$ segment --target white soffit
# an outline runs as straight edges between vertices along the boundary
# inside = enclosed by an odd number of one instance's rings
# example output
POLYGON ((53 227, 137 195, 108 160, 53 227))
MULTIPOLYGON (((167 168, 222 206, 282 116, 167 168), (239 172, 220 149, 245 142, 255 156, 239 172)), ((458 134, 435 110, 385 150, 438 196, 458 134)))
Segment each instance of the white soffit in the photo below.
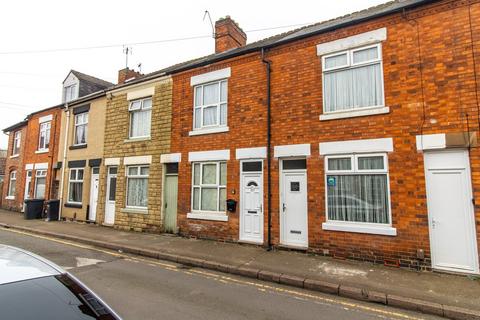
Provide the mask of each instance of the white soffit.
POLYGON ((155 87, 153 86, 151 87, 145 88, 133 91, 128 92, 127 95, 127 100, 133 100, 146 97, 153 96, 155 91, 155 87))
POLYGON ((124 165, 128 165, 145 164, 151 164, 152 160, 152 156, 151 155, 147 155, 145 156, 139 156, 125 157, 124 160, 124 165))
POLYGON ((310 156, 311 154, 310 148, 310 144, 295 144, 291 145, 287 145, 275 146, 274 149, 274 157, 277 158, 284 157, 305 156, 310 156))
POLYGON ((381 28, 379 29, 363 33, 345 38, 340 39, 329 42, 323 43, 317 45, 317 55, 319 56, 335 52, 346 50, 360 46, 376 43, 387 40, 387 28, 381 28))
POLYGON ((359 153, 378 152, 393 152, 393 138, 381 138, 379 139, 373 139, 351 140, 345 141, 325 142, 319 143, 319 151, 320 155, 341 154, 359 153))
POLYGON ((417 149, 418 151, 425 150, 446 149, 446 135, 443 133, 439 134, 418 135, 416 137, 416 141, 417 149))
POLYGON ((189 152, 189 162, 209 161, 230 160, 230 151, 231 150, 228 149, 224 150, 203 151, 195 152, 189 152))
POLYGON ((52 114, 48 115, 47 115, 39 118, 39 123, 42 123, 47 122, 52 120, 53 118, 52 114))
POLYGON ((231 69, 230 67, 222 69, 206 73, 191 77, 191 86, 194 86, 200 84, 209 82, 223 79, 228 78, 231 76, 231 69))
POLYGON ((37 163, 34 165, 34 169, 37 170, 44 170, 48 169, 48 163, 37 163))
POLYGON ((173 153, 169 154, 162 154, 160 158, 160 162, 163 163, 177 163, 181 162, 181 153, 173 153))
POLYGON ((105 165, 108 166, 116 166, 120 165, 120 158, 106 158, 105 161, 105 165))
POLYGON ((267 148, 265 147, 256 147, 252 148, 242 148, 236 149, 236 159, 240 160, 243 159, 265 159, 267 155, 267 148))

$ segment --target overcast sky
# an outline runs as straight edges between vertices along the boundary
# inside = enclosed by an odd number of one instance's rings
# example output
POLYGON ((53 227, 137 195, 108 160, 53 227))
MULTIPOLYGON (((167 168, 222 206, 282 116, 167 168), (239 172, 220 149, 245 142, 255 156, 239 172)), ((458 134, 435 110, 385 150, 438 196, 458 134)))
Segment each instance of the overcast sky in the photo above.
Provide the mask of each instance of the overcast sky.
MULTIPOLYGON (((22 120, 31 112, 61 103, 61 84, 71 68, 115 83, 118 70, 126 67, 122 45, 134 43, 202 36, 198 39, 131 45, 134 53, 128 58, 131 69, 141 63, 143 73, 151 72, 173 64, 212 53, 214 49, 214 40, 210 37, 212 30, 208 20, 203 20, 205 10, 209 10, 213 21, 229 14, 248 35, 247 41, 251 42, 298 27, 297 25, 314 23, 333 18, 385 2, 386 0, 352 0, 321 1, 317 0, 273 1, 244 0, 240 1, 206 0, 149 1, 145 0, 126 1, 111 0, 55 1, 17 0, 1 2, 0 7, 1 17, 0 24, 0 130, 22 120), (30 51, 119 45, 105 48, 36 53, 30 51), (281 26, 290 26, 285 28, 275 28, 281 26), (254 31, 267 28, 271 30, 254 31)), ((0 133, 0 148, 7 148, 7 137, 0 133)))

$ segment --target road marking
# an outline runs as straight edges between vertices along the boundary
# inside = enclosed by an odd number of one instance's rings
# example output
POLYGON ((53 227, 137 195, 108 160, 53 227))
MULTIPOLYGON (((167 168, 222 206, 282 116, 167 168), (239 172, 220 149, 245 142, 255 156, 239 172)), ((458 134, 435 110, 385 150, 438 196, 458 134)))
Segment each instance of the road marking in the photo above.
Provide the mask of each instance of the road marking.
POLYGON ((106 262, 103 260, 93 259, 80 257, 76 257, 77 265, 77 267, 85 267, 83 266, 97 265, 95 264, 106 262))
POLYGON ((351 308, 376 313, 379 317, 388 316, 392 316, 405 319, 414 320, 423 320, 425 319, 398 312, 390 311, 346 301, 341 301, 291 289, 286 289, 266 284, 232 278, 233 277, 213 273, 199 269, 192 269, 186 270, 178 269, 176 265, 165 263, 158 261, 144 258, 106 250, 91 246, 63 240, 47 236, 40 235, 23 231, 4 228, 2 230, 38 238, 63 244, 80 248, 99 252, 121 258, 133 262, 142 262, 148 265, 160 266, 170 271, 180 272, 192 275, 196 274, 205 278, 211 279, 226 284, 240 284, 255 287, 260 291, 265 292, 277 292, 293 296, 293 298, 307 298, 319 302, 339 305, 345 308, 351 308))

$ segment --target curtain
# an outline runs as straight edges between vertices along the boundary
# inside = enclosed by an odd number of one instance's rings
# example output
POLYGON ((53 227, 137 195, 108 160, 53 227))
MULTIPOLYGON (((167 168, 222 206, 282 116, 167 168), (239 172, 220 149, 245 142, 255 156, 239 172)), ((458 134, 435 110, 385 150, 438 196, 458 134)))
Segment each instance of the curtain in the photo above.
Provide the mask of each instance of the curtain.
POLYGON ((358 169, 361 170, 369 170, 384 169, 384 158, 381 156, 375 156, 371 157, 358 157, 358 169))
POLYGON ((201 108, 195 108, 194 113, 194 128, 200 128, 201 126, 201 108))
POLYGON ((328 216, 330 220, 376 223, 381 223, 385 224, 389 223, 388 209, 387 178, 386 174, 374 174, 370 175, 327 175, 335 179, 335 185, 327 186, 328 206, 328 216))
POLYGON ((212 163, 210 164, 205 164, 203 165, 202 184, 216 184, 217 165, 216 163, 212 163))
POLYGON ((224 188, 220 188, 219 193, 219 211, 225 211, 226 209, 226 189, 224 188))
POLYGON ((144 110, 140 111, 136 111, 132 112, 131 117, 132 117, 131 124, 131 137, 137 137, 148 136, 150 135, 151 123, 151 110, 144 110))
POLYGON ((203 105, 205 106, 213 104, 217 104, 219 101, 219 83, 212 83, 214 84, 205 85, 203 88, 203 105))
POLYGON ((16 184, 16 179, 11 179, 10 181, 10 185, 8 195, 11 196, 15 196, 16 184))
POLYGON ((217 124, 217 106, 210 106, 212 107, 207 107, 203 109, 203 125, 206 126, 213 125, 217 124))
POLYGON ((134 178, 128 177, 127 204, 128 206, 141 207, 147 207, 148 203, 147 188, 148 182, 148 178, 134 178))
POLYGON ((353 63, 359 63, 369 61, 376 59, 378 59, 378 49, 377 47, 373 47, 371 48, 355 51, 353 53, 353 63))
POLYGON ((74 202, 80 202, 82 201, 83 183, 81 182, 71 182, 70 185, 70 192, 69 201, 74 202))
POLYGON ((201 210, 210 211, 217 211, 217 196, 218 188, 215 187, 213 188, 202 187, 201 192, 201 197, 202 201, 201 206, 201 210))
POLYGON ((45 198, 45 188, 46 178, 44 177, 37 177, 36 180, 35 199, 41 199, 45 198))
POLYGON ((352 161, 350 157, 348 158, 329 158, 328 161, 328 170, 337 170, 335 171, 344 170, 350 170, 352 169, 352 165, 351 163, 352 161))
POLYGON ((221 104, 220 107, 220 125, 225 125, 227 122, 227 104, 221 104))
POLYGON ((75 144, 85 144, 87 139, 87 126, 85 125, 78 125, 76 128, 75 144))

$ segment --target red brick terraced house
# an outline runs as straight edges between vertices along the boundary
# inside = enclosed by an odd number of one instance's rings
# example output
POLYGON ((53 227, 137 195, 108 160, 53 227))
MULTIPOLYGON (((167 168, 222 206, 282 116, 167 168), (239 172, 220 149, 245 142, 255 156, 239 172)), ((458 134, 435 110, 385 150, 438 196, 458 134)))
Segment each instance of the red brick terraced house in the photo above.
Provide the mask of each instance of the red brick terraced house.
POLYGON ((173 106, 171 154, 162 156, 162 163, 178 162, 178 199, 177 222, 179 233, 187 236, 299 249, 331 256, 412 267, 479 274, 480 202, 480 154, 477 142, 480 120, 478 95, 480 64, 480 1, 430 1, 408 0, 391 2, 363 11, 289 32, 247 45, 245 32, 229 17, 216 22, 216 53, 163 71, 173 75, 173 106))

